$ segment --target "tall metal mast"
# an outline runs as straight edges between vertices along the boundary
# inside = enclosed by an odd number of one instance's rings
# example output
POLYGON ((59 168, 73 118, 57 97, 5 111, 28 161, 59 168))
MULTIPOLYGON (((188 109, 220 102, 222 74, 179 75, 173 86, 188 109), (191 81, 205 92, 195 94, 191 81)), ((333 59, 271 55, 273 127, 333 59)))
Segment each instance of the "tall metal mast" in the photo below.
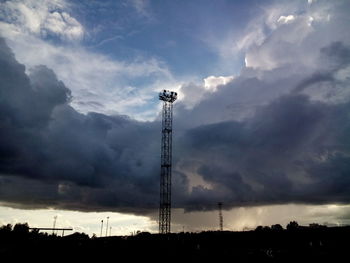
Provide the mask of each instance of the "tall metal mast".
POLYGON ((159 220, 159 233, 164 234, 170 233, 171 213, 171 177, 172 155, 172 115, 173 103, 177 98, 177 94, 178 93, 166 90, 162 90, 164 91, 159 94, 159 99, 163 101, 162 122, 162 129, 161 152, 161 164, 160 187, 160 197, 159 220))
POLYGON ((223 221, 222 206, 222 202, 218 202, 219 214, 219 223, 220 231, 223 231, 223 221))

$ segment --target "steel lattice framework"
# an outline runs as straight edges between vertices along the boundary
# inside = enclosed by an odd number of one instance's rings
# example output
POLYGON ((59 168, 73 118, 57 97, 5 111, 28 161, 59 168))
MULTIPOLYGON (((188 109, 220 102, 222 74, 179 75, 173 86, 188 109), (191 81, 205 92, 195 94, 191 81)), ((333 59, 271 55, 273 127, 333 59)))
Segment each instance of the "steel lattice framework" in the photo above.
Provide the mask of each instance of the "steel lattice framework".
POLYGON ((219 214, 219 225, 220 231, 223 231, 223 221, 222 206, 222 202, 218 202, 219 214))
POLYGON ((177 93, 165 90, 159 94, 159 99, 163 101, 162 120, 162 129, 161 152, 161 163, 160 186, 160 197, 159 220, 159 233, 164 234, 170 233, 171 217, 171 179, 172 157, 172 125, 173 103, 177 98, 177 93))

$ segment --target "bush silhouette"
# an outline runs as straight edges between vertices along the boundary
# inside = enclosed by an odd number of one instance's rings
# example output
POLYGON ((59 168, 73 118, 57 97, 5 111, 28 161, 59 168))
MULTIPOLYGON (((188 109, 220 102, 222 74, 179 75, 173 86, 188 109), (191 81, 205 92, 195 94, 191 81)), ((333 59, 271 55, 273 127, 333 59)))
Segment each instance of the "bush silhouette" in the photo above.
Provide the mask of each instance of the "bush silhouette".
POLYGON ((18 235, 28 235, 29 233, 29 227, 27 223, 21 224, 23 223, 18 223, 14 226, 13 231, 14 233, 18 235))
POLYGON ((276 231, 283 231, 283 227, 279 224, 275 224, 271 226, 271 230, 276 231))
POLYGON ((295 221, 291 221, 287 226, 288 227, 286 227, 288 231, 293 231, 299 228, 299 224, 295 221))

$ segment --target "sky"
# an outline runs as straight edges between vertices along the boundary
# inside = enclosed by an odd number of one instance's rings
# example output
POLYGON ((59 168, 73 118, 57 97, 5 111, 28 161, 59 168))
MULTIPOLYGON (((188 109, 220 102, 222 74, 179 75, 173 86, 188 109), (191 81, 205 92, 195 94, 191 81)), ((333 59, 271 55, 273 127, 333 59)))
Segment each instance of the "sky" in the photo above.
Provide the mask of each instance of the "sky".
POLYGON ((258 225, 285 224, 294 219, 303 224, 316 223, 336 225, 350 224, 350 114, 350 37, 348 33, 350 2, 345 0, 333 1, 312 0, 288 1, 194 0, 190 1, 124 0, 117 1, 19 0, 1 0, 0 9, 0 223, 28 222, 32 226, 51 226, 56 215, 58 227, 68 226, 91 235, 100 233, 101 221, 109 217, 114 234, 129 234, 136 231, 157 232, 159 195, 161 115, 161 104, 157 93, 165 88, 178 92, 179 96, 174 105, 172 202, 173 208, 172 231, 196 231, 218 229, 217 202, 223 202, 225 228, 232 230, 252 229, 258 225))

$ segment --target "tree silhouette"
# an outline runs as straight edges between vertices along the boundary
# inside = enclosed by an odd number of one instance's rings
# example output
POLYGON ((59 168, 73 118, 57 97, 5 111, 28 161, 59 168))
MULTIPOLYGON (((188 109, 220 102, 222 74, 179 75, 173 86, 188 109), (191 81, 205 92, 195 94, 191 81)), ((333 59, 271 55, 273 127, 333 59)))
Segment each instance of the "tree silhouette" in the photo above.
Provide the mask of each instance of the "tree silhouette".
POLYGON ((271 226, 271 230, 276 231, 283 231, 283 227, 279 224, 275 224, 271 226))
POLYGON ((14 233, 18 235, 27 235, 29 232, 29 225, 26 223, 18 223, 14 226, 13 231, 14 233))
POLYGON ((295 221, 291 221, 287 226, 288 227, 286 227, 288 231, 293 231, 299 228, 299 224, 295 221))
POLYGON ((314 262, 332 261, 337 262, 348 254, 348 237, 350 233, 350 226, 334 227, 323 227, 317 224, 312 224, 308 227, 299 225, 296 221, 291 221, 287 226, 287 231, 279 223, 270 227, 258 226, 255 231, 239 231, 235 232, 229 231, 209 231, 197 233, 185 232, 162 235, 143 232, 129 236, 116 236, 101 239, 96 237, 90 238, 87 234, 77 232, 63 237, 50 235, 29 230, 28 224, 16 224, 13 228, 10 224, 0 227, 0 258, 5 262, 15 262, 16 257, 25 255, 26 259, 35 259, 39 254, 47 258, 57 254, 57 251, 64 251, 63 257, 70 255, 82 262, 98 257, 98 261, 108 260, 116 254, 135 259, 141 261, 154 259, 155 253, 164 258, 171 254, 173 260, 180 261, 185 258, 212 261, 233 259, 237 262, 294 262, 302 258, 314 262), (5 261, 6 256, 11 260, 5 261))

